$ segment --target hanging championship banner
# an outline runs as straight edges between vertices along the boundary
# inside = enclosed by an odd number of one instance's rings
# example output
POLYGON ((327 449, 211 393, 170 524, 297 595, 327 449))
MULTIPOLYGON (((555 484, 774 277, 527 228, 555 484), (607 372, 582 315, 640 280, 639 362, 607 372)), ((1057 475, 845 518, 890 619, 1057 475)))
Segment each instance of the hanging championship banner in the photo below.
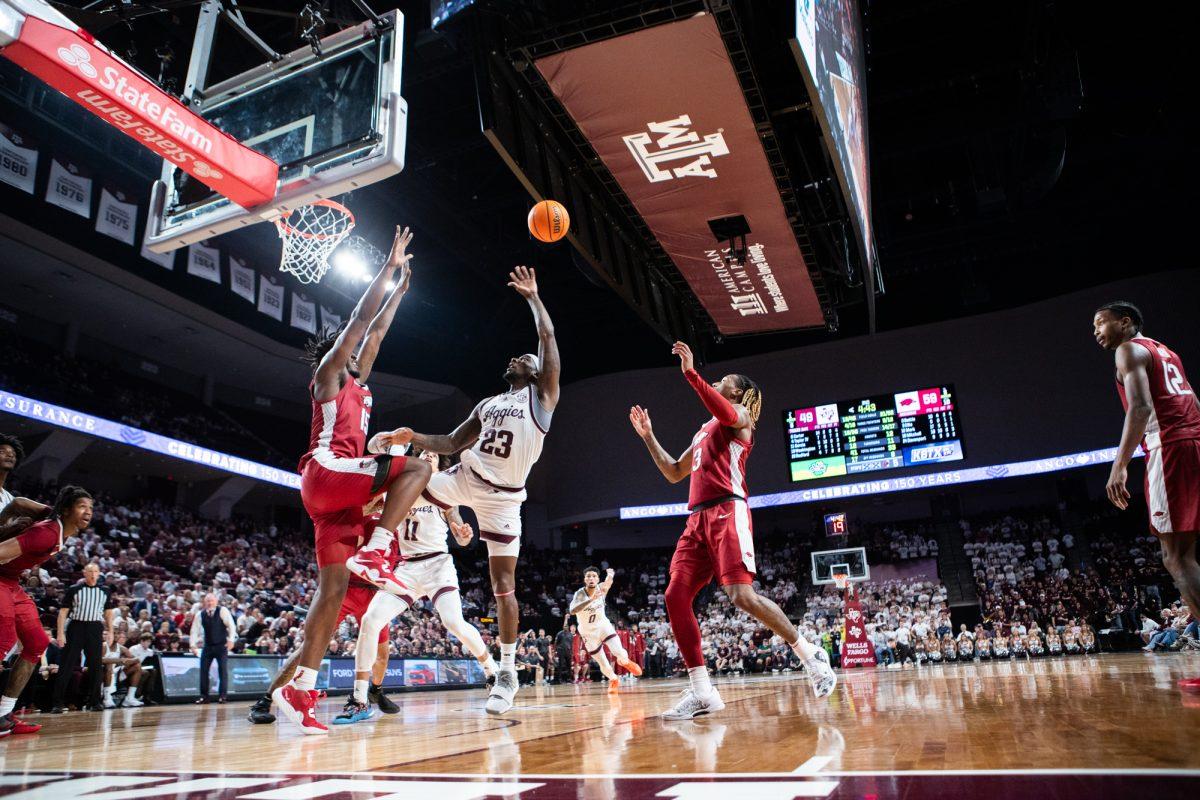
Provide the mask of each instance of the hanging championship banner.
POLYGON ((199 244, 195 244, 188 247, 188 263, 187 270, 188 274, 195 275, 211 282, 220 283, 219 252, 216 248, 209 247, 199 244))
POLYGON ((135 243, 135 230, 137 207, 135 203, 127 202, 127 197, 124 192, 102 188, 101 190, 95 228, 97 232, 122 241, 131 246, 135 243))
POLYGON ((283 301, 284 289, 282 285, 275 284, 269 276, 262 276, 259 282, 258 307, 259 311, 282 322, 283 310, 283 301))
POLYGON ((30 194, 34 194, 34 186, 38 156, 38 152, 32 141, 25 135, 0 122, 0 180, 30 194))
POLYGON ((152 251, 147 248, 143 239, 143 243, 140 252, 141 257, 160 266, 165 269, 170 270, 174 270, 176 251, 172 251, 160 254, 152 251))
POLYGON ((62 163, 56 158, 52 158, 45 201, 86 218, 90 216, 90 206, 92 194, 92 180, 81 168, 72 163, 62 163))
POLYGON ((239 257, 230 256, 231 288, 233 292, 251 303, 255 302, 255 271, 244 263, 239 257))
POLYGON ((844 609, 845 625, 841 645, 841 668, 861 666, 875 666, 876 660, 873 644, 867 636, 866 621, 863 616, 859 599, 853 585, 849 585, 846 590, 846 596, 844 609))
POLYGON ((331 331, 339 329, 342 323, 342 317, 321 305, 321 325, 323 330, 327 331, 331 331))
POLYGON ((316 307, 314 303, 303 299, 300 295, 293 293, 291 307, 291 325, 312 334, 316 334, 316 307))

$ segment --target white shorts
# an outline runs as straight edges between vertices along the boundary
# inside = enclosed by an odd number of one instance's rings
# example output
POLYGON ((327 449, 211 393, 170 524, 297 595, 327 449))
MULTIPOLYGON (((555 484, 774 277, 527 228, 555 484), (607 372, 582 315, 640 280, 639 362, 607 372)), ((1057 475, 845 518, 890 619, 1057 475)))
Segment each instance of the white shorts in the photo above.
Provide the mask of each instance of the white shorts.
POLYGON ((617 638, 616 630, 610 621, 606 621, 592 625, 579 625, 578 630, 588 655, 593 655, 600 650, 609 639, 617 638))
POLYGON ((435 603, 438 597, 448 592, 460 590, 455 564, 449 553, 441 553, 426 557, 417 555, 406 561, 402 561, 396 566, 394 573, 399 580, 411 589, 416 598, 426 597, 435 603))
POLYGON ((521 522, 520 509, 528 494, 524 488, 515 491, 498 488, 487 483, 468 468, 461 464, 433 475, 423 493, 423 497, 443 509, 461 505, 473 509, 478 521, 480 538, 487 543, 489 556, 517 556, 520 549, 521 522))

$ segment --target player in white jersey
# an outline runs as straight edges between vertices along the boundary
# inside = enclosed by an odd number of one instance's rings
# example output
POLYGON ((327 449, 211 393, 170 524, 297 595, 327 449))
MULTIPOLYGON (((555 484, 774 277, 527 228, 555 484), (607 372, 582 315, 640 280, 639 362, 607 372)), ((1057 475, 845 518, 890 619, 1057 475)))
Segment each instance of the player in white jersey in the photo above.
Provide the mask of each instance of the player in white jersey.
MULTIPOLYGON (((377 656, 380 631, 424 596, 429 598, 442 623, 480 663, 489 679, 499 670, 477 629, 465 620, 462 609, 457 572, 447 544, 447 534, 452 534, 461 547, 470 544, 474 535, 471 526, 464 522, 455 508, 444 510, 431 503, 418 501, 397 531, 396 538, 400 559, 393 572, 412 593, 406 597, 377 591, 359 622, 360 628, 355 652, 356 670, 354 692, 348 700, 342 713, 334 719, 335 724, 346 724, 369 719, 371 714, 368 698, 370 672, 377 656)), ((431 465, 434 476, 439 474, 439 456, 426 450, 417 456, 431 465)))
POLYGON ((51 509, 47 506, 27 498, 14 496, 6 487, 8 477, 16 468, 25 455, 21 441, 15 436, 0 433, 0 540, 4 540, 21 532, 30 525, 49 516, 51 509))
POLYGON ((600 583, 599 568, 589 566, 584 573, 584 586, 575 593, 570 603, 569 614, 577 616, 577 630, 582 638, 585 651, 599 666, 601 671, 609 681, 609 693, 616 693, 620 682, 604 651, 605 646, 616 657, 619 664, 635 676, 641 676, 641 667, 630 659, 613 625, 608 619, 605 612, 605 598, 614 581, 614 571, 608 568, 604 582, 600 583))
POLYGON ((373 452, 385 452, 389 446, 409 444, 440 454, 462 453, 462 463, 432 477, 422 497, 445 509, 460 505, 472 507, 479 521, 480 538, 488 544, 490 577, 497 604, 500 633, 501 668, 486 705, 488 714, 503 714, 511 708, 517 688, 515 657, 519 620, 515 572, 521 532, 520 506, 526 497, 525 482, 541 451, 559 395, 560 359, 552 322, 538 294, 535 271, 519 265, 511 272, 509 285, 528 301, 534 316, 539 342, 538 353, 510 359, 504 375, 509 391, 480 402, 465 421, 448 435, 419 434, 406 427, 374 436, 368 448, 373 452))

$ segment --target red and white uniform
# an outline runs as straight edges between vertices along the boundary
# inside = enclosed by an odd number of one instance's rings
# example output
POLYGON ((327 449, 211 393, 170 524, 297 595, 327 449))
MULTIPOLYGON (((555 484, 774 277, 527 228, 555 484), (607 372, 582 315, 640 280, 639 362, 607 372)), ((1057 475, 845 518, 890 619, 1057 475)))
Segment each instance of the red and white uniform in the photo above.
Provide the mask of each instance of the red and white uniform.
POLYGON ((412 588, 416 599, 426 597, 435 604, 442 594, 459 591, 459 582, 456 568, 448 549, 449 528, 440 509, 433 503, 427 501, 420 505, 413 506, 397 534, 398 545, 402 559, 395 569, 395 576, 407 586, 412 588))
POLYGON ((432 476, 422 496, 442 509, 458 506, 468 506, 474 510, 479 524, 479 538, 487 543, 489 556, 518 556, 522 528, 520 509, 527 495, 524 483, 542 451, 545 436, 550 428, 552 413, 543 407, 533 385, 482 400, 471 413, 480 420, 481 433, 473 446, 462 454, 461 463, 432 476))
MULTIPOLYGON (((351 573, 345 596, 341 604, 335 624, 339 625, 346 616, 353 616, 361 625, 365 614, 378 591, 376 586, 351 573)), ((355 545, 359 546, 369 538, 379 520, 378 514, 363 519, 360 529, 360 538, 355 545)), ((386 557, 389 564, 394 566, 398 558, 398 550, 395 542, 389 547, 386 557)), ((388 641, 389 627, 385 626, 379 632, 378 641, 381 645, 388 641)))
POLYGON ((310 397, 312 401, 312 421, 309 449, 299 462, 302 502, 315 524, 317 567, 343 562, 356 552, 363 522, 362 507, 386 489, 404 468, 406 460, 403 456, 364 456, 372 403, 371 390, 354 379, 349 379, 332 399, 321 403, 313 397, 314 386, 310 384, 310 397))
MULTIPOLYGON (((1194 391, 1188 382, 1179 356, 1163 344, 1142 335, 1130 340, 1150 353, 1151 361, 1147 368, 1152 407, 1142 444, 1146 457, 1145 489, 1152 530, 1157 534, 1200 531, 1200 412, 1194 391)), ((1123 384, 1118 380, 1117 387, 1123 407, 1128 411, 1128 402, 1123 384)))
POLYGON ((692 472, 690 478, 688 506, 692 511, 671 562, 671 572, 686 571, 690 580, 705 582, 715 576, 722 585, 753 582, 756 569, 751 518, 747 503, 746 464, 754 443, 738 440, 736 428, 724 426, 714 417, 702 426, 692 440, 692 472))
POLYGON ((0 659, 4 658, 19 640, 22 645, 21 658, 36 665, 49 644, 49 640, 43 629, 36 604, 21 587, 19 581, 24 571, 38 566, 62 549, 63 529, 59 519, 50 519, 30 526, 15 537, 20 544, 21 554, 14 559, 0 566, 0 659))

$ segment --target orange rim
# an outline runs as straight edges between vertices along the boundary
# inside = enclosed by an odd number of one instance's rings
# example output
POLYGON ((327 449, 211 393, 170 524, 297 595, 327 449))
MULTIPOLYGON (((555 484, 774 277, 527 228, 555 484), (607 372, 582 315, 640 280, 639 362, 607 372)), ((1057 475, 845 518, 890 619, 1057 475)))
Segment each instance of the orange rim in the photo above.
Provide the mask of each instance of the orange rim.
MULTIPOLYGON (((299 230, 290 225, 284 217, 277 221, 277 225, 282 235, 322 240, 344 235, 345 231, 334 234, 313 233, 299 230)), ((347 230, 355 224, 355 219, 353 213, 343 205, 332 200, 323 199, 307 205, 327 207, 341 213, 349 220, 347 230)))

